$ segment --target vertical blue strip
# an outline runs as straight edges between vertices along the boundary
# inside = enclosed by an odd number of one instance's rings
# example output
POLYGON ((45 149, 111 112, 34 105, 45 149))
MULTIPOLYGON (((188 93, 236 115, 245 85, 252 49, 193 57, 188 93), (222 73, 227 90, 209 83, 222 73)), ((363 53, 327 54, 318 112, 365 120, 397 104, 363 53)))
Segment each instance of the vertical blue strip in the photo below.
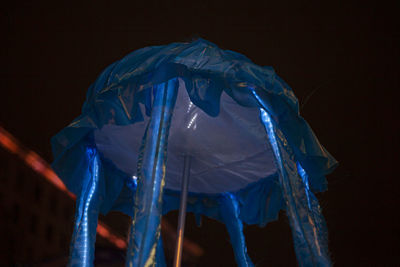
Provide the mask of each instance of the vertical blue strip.
POLYGON ((160 235, 158 242, 156 254, 156 267, 165 267, 167 266, 165 261, 165 257, 162 238, 160 235))
POLYGON ((221 217, 222 217, 228 231, 233 248, 236 261, 239 267, 252 267, 254 266, 250 258, 247 253, 247 249, 243 232, 243 224, 239 216, 240 209, 239 208, 239 204, 236 196, 230 193, 224 193, 219 199, 220 211, 221 217))
POLYGON ((135 201, 134 210, 134 216, 130 232, 126 266, 152 266, 157 265, 156 254, 160 236, 160 225, 162 210, 162 199, 166 165, 168 133, 173 110, 176 100, 178 85, 176 78, 157 86, 154 90, 155 94, 151 113, 151 117, 147 127, 139 157, 138 164, 138 184, 135 201))
POLYGON ((307 175, 303 168, 296 161, 293 151, 289 145, 284 135, 279 128, 274 127, 274 123, 266 110, 265 104, 258 96, 254 90, 250 88, 260 106, 260 118, 265 127, 272 147, 274 152, 279 172, 279 177, 283 195, 286 205, 287 214, 291 225, 297 258, 300 266, 331 266, 327 244, 327 233, 324 224, 324 220, 317 200, 309 189, 307 175))
POLYGON ((100 205, 98 188, 99 180, 99 159, 97 151, 92 148, 87 148, 88 169, 84 178, 83 176, 82 193, 78 196, 75 217, 75 225, 70 248, 70 257, 69 266, 80 266, 84 267, 93 266, 94 256, 94 249, 99 210, 100 205))

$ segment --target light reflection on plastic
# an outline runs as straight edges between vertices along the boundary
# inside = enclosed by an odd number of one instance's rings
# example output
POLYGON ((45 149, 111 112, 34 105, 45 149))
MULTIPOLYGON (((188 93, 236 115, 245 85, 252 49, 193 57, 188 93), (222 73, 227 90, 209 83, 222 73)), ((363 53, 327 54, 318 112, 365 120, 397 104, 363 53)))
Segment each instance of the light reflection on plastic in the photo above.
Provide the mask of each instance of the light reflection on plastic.
POLYGON ((127 185, 132 191, 136 191, 137 185, 137 177, 138 176, 134 175, 132 176, 132 180, 131 178, 128 182, 127 180, 127 185))
MULTIPOLYGON (((66 187, 61 180, 51 168, 49 164, 33 151, 29 150, 25 148, 9 133, 5 129, 0 126, 0 146, 1 146, 8 151, 16 155, 20 158, 31 168, 38 173, 57 188, 68 195, 71 199, 76 199, 76 196, 72 193, 68 191, 66 187)), ((100 236, 104 238, 117 247, 121 249, 126 249, 127 245, 126 241, 119 237, 111 233, 107 225, 99 221, 98 223, 97 232, 100 236)))
POLYGON ((190 100, 190 102, 187 109, 187 112, 188 114, 193 106, 193 104, 190 100))
POLYGON ((298 172, 302 179, 306 189, 305 191, 306 191, 307 200, 309 209, 311 210, 311 202, 309 194, 310 190, 309 185, 308 176, 304 169, 302 167, 300 163, 298 161, 297 164, 297 168, 298 172))
POLYGON ((192 126, 196 119, 198 115, 198 113, 194 114, 194 115, 191 119, 187 126, 187 130, 188 129, 192 126))
POLYGON ((281 159, 280 155, 276 138, 274 131, 274 127, 270 117, 268 113, 262 108, 260 108, 261 119, 266 128, 270 141, 276 157, 277 157, 279 163, 280 161, 281 163, 281 159))

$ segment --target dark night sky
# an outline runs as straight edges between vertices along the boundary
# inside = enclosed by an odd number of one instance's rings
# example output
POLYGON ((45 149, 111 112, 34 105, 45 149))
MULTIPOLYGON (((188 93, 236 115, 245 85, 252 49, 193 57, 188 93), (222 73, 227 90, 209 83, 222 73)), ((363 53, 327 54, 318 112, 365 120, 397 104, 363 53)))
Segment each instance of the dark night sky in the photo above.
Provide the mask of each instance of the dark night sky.
MULTIPOLYGON (((209 40, 224 48, 243 53, 257 64, 273 66, 277 72, 293 89, 303 107, 301 111, 316 133, 322 143, 342 165, 328 177, 329 191, 318 196, 328 223, 332 256, 337 266, 387 266, 395 263, 399 248, 399 224, 396 218, 399 201, 399 175, 396 166, 399 160, 399 107, 398 103, 400 34, 395 17, 400 11, 394 3, 384 2, 328 1, 300 1, 293 3, 280 1, 252 3, 239 1, 222 4, 209 0, 201 1, 149 0, 141 3, 109 1, 88 1, 76 3, 53 1, 10 1, 1 7, 0 124, 26 145, 51 162, 50 137, 67 125, 78 114, 85 98, 86 90, 103 68, 132 51, 145 46, 163 44, 190 39, 196 35, 209 40)), ((295 261, 287 220, 283 219, 261 230, 250 226, 246 231, 250 255, 261 266, 292 265, 295 261)), ((233 257, 223 227, 208 221, 208 226, 192 232, 195 238, 202 231, 207 231, 199 242, 206 248, 207 257, 233 257)))

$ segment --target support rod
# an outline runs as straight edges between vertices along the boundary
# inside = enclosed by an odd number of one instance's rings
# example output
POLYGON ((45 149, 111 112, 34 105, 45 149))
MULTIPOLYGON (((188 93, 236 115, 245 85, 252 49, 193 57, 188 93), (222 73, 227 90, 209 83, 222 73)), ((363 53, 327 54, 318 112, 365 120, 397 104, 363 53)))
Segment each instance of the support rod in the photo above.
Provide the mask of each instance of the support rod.
POLYGON ((187 201, 187 197, 189 181, 190 169, 191 157, 185 154, 184 159, 184 165, 182 181, 181 188, 181 195, 179 213, 178 221, 177 236, 175 252, 173 266, 176 267, 181 267, 182 255, 183 239, 184 235, 185 221, 187 201))

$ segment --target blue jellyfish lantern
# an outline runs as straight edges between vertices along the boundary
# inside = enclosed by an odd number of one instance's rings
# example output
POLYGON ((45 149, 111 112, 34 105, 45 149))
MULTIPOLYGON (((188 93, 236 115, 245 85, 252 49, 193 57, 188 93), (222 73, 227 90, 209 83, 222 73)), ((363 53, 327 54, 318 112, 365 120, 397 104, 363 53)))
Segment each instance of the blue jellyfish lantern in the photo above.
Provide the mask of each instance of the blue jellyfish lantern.
POLYGON ((309 126, 299 114, 298 101, 290 87, 276 75, 272 68, 258 66, 239 53, 220 49, 214 44, 201 39, 191 42, 149 47, 137 50, 106 68, 89 89, 81 115, 52 139, 54 157, 53 168, 77 198, 75 224, 70 251, 70 266, 93 266, 94 248, 98 215, 113 210, 122 211, 132 217, 126 266, 165 266, 160 229, 161 215, 180 209, 177 246, 174 266, 179 266, 180 262, 185 210, 194 213, 196 217, 207 216, 225 224, 229 233, 237 264, 241 266, 254 266, 247 253, 242 224, 256 224, 263 226, 276 219, 281 208, 286 211, 292 230, 296 254, 300 266, 330 266, 324 220, 315 193, 326 189, 325 175, 331 172, 338 163, 320 144, 309 126))

